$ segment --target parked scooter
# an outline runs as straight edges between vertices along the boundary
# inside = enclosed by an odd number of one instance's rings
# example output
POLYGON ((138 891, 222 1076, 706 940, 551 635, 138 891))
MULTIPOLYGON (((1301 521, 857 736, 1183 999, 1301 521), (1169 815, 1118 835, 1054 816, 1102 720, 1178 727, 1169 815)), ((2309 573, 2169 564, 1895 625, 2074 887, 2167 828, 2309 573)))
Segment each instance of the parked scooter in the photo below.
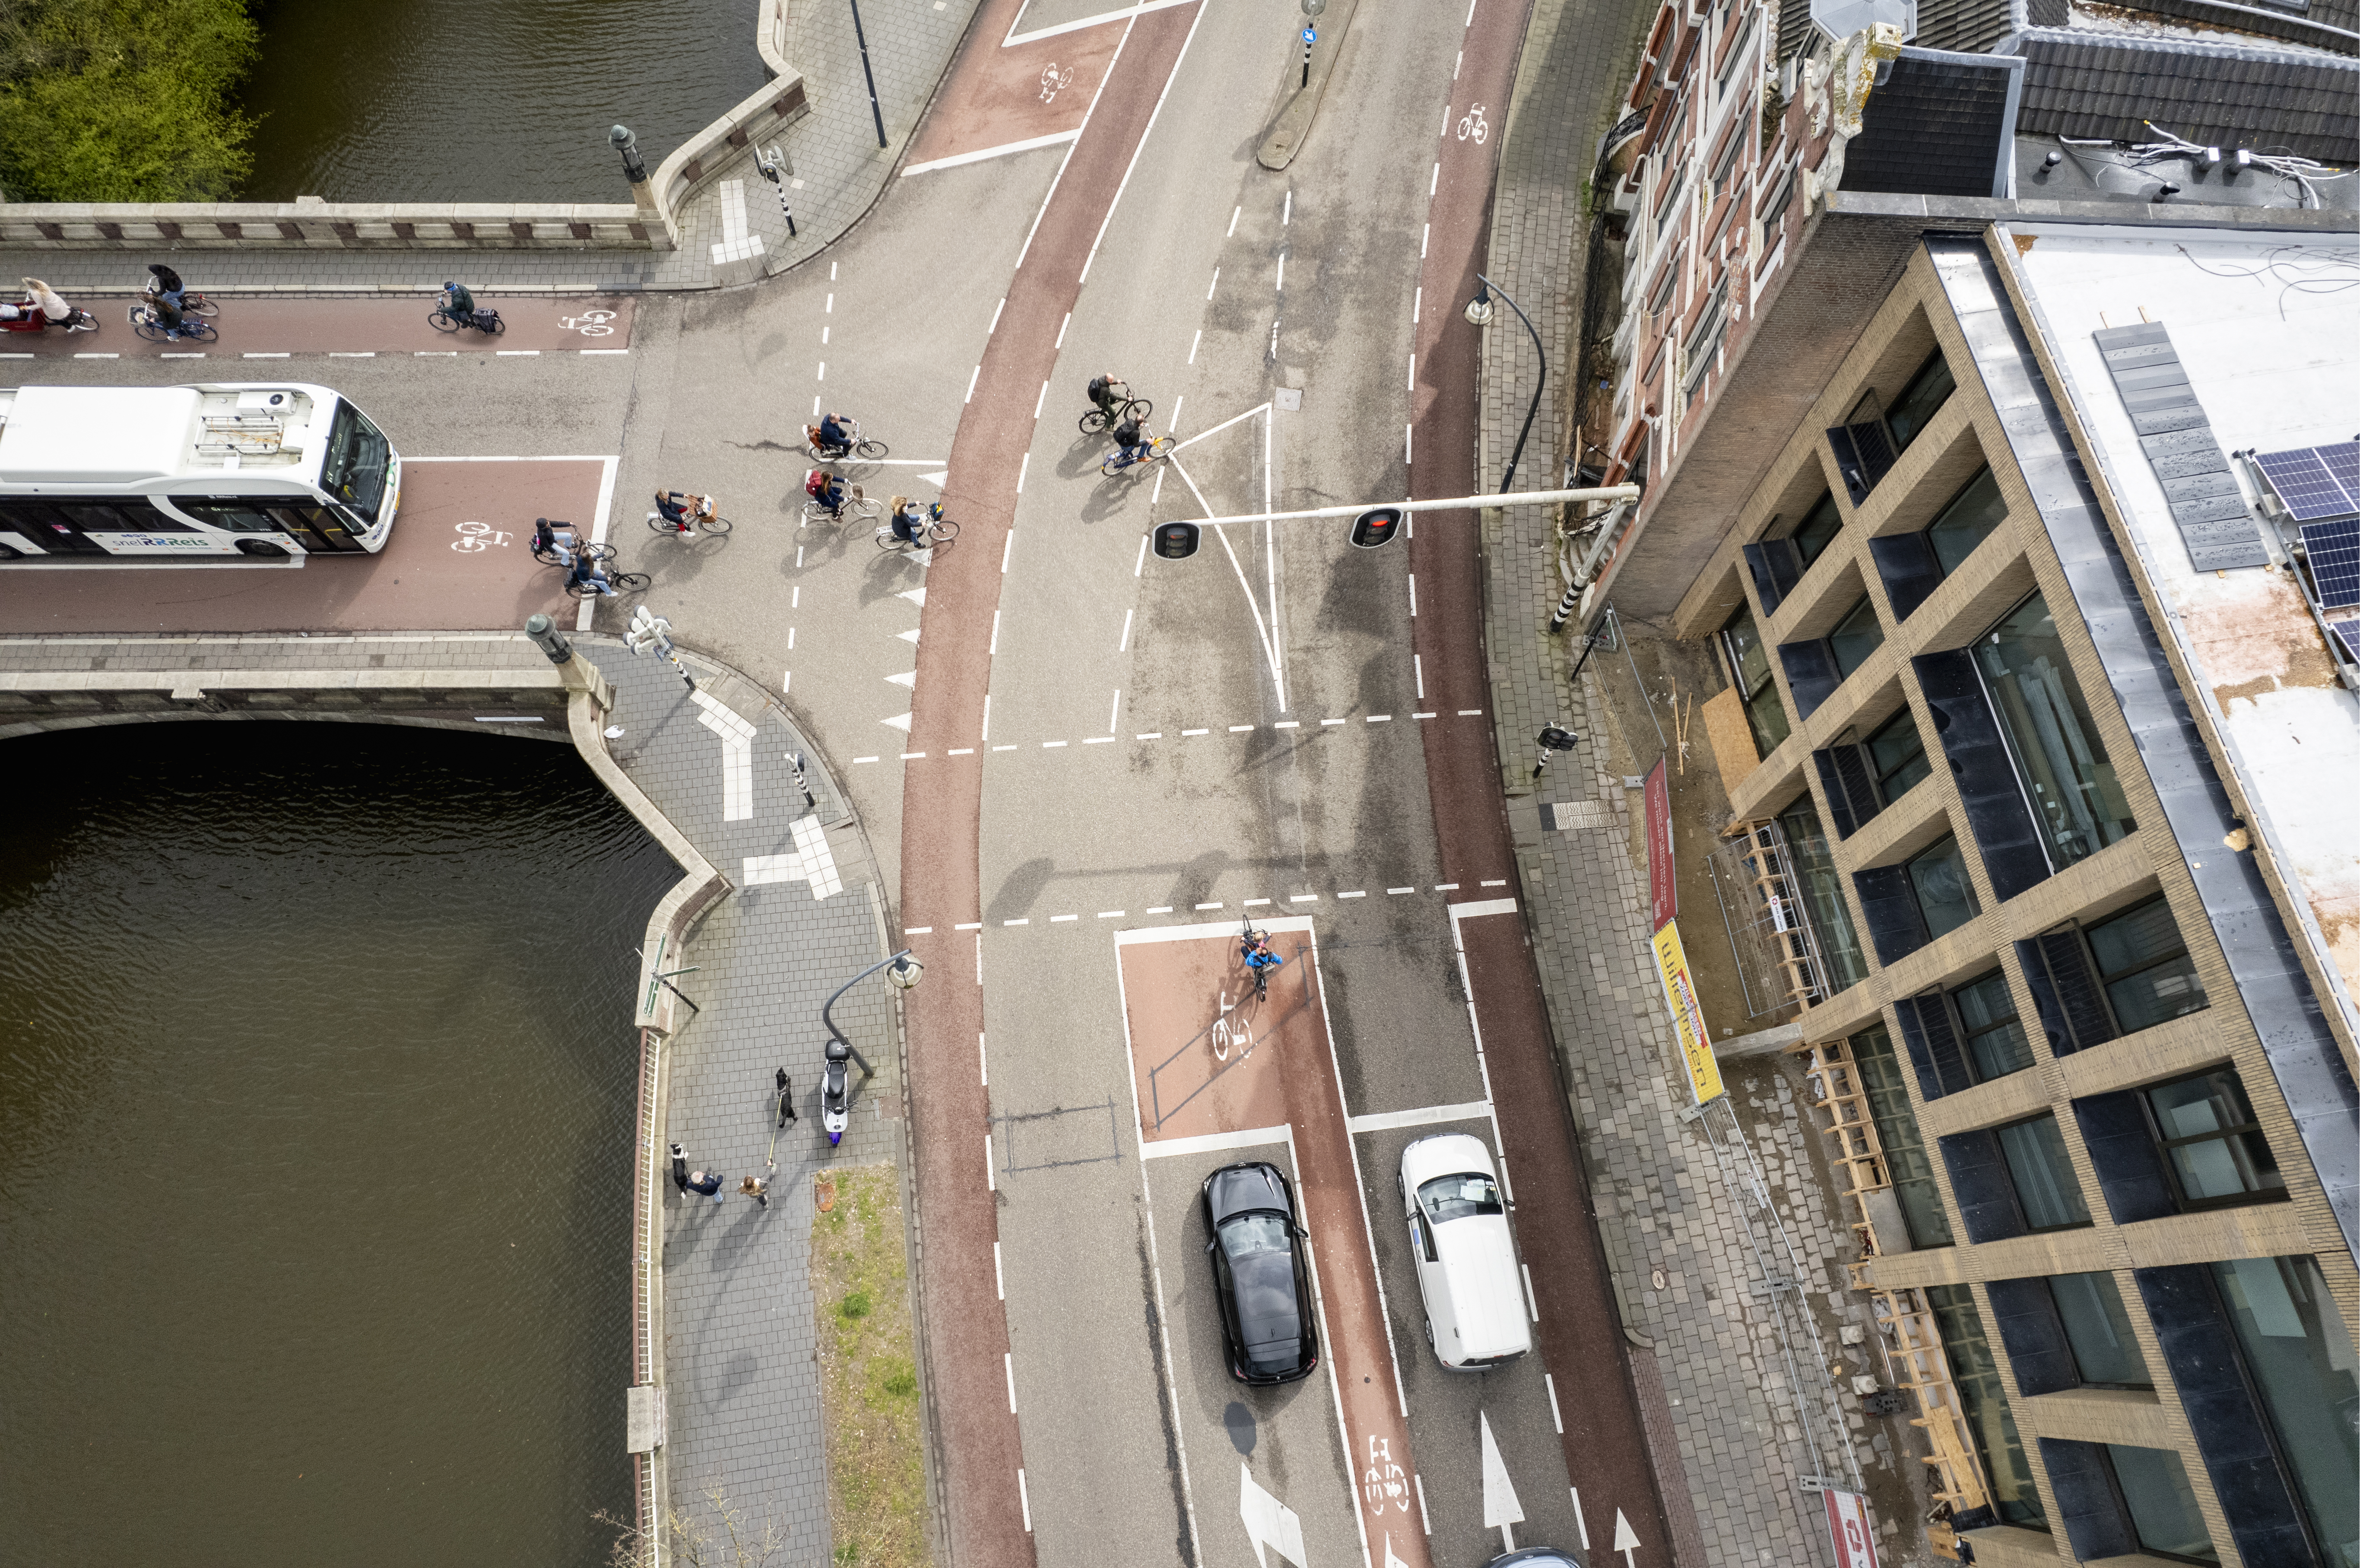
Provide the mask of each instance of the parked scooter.
POLYGON ((833 1040, 826 1046, 822 1096, 823 1124, 832 1146, 838 1145, 848 1125, 850 1095, 847 1066, 851 1054, 849 1045, 833 1040))

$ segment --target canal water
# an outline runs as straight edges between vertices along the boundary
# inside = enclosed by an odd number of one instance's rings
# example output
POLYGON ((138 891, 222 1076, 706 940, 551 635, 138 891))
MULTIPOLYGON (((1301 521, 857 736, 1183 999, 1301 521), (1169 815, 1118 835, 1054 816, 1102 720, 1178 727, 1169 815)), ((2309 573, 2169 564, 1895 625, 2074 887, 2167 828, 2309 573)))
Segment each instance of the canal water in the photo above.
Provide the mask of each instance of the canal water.
POLYGON ((262 54, 242 94, 245 111, 261 117, 245 200, 279 203, 311 194, 333 201, 628 203, 631 194, 606 134, 616 122, 631 126, 651 173, 663 158, 765 82, 754 39, 758 0, 677 0, 652 5, 613 0, 272 0, 261 10, 262 54))
POLYGON ((568 748, 520 740, 363 724, 191 722, 79 730, 0 741, 20 794, 0 849, 0 1310, 10 1342, 0 1415, 0 1557, 9 1562, 279 1565, 460 1563, 560 1568, 604 1562, 612 1535, 593 1516, 632 1509, 623 1389, 629 1381, 628 1255, 636 1048, 628 1014, 644 920, 677 870, 568 748))

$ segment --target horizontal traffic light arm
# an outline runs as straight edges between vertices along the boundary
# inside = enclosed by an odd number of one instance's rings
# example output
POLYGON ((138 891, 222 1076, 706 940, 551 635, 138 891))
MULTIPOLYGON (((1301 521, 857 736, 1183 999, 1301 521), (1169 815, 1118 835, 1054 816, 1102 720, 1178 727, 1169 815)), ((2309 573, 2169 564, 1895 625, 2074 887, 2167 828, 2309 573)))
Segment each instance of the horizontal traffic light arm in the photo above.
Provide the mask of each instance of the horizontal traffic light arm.
POLYGON ((1601 488, 1529 491, 1438 499, 1375 501, 1301 510, 1266 512, 1190 520, 1201 526, 1264 521, 1357 517, 1373 508, 1383 507, 1407 512, 1543 505, 1588 500, 1614 501, 1638 499, 1640 487, 1626 485, 1601 488))

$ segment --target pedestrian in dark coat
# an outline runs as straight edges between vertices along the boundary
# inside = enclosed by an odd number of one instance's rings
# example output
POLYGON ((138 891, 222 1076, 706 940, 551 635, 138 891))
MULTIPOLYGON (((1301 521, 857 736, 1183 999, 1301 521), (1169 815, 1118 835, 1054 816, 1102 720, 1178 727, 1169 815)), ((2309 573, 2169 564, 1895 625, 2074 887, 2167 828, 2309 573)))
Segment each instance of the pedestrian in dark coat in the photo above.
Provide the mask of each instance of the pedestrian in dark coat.
POLYGON ((765 1211, 768 1205, 767 1190, 768 1182, 762 1179, 749 1174, 743 1178, 739 1190, 742 1194, 753 1197, 765 1211))
POLYGON ((687 1183, 687 1190, 705 1196, 712 1197, 716 1204, 724 1201, 724 1195, 721 1190, 722 1177, 716 1172, 701 1169, 692 1173, 687 1183))

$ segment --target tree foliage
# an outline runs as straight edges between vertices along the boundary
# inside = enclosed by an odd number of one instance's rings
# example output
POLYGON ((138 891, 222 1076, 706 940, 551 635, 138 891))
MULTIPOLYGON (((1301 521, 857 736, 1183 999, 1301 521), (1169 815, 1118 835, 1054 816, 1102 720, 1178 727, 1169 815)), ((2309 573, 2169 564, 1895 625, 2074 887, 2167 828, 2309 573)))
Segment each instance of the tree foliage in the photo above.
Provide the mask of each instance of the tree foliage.
POLYGON ((235 91, 258 52, 258 31, 243 0, 0 0, 0 184, 13 201, 148 203, 233 200, 251 169, 247 142, 256 122, 235 107, 235 91))

